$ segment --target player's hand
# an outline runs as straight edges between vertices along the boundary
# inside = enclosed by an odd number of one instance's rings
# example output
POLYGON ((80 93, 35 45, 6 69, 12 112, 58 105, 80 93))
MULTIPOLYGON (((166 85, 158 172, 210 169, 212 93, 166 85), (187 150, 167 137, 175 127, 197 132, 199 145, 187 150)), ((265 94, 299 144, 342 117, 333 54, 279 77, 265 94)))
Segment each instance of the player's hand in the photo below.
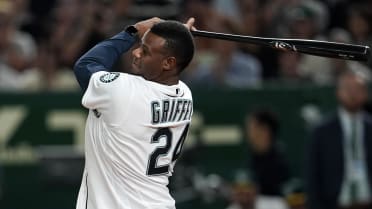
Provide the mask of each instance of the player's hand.
POLYGON ((191 31, 192 30, 196 30, 195 26, 194 28, 195 18, 191 17, 192 18, 189 18, 185 24, 184 24, 186 28, 187 28, 191 31))
POLYGON ((153 18, 141 21, 136 23, 134 26, 138 31, 138 34, 140 38, 142 38, 146 31, 150 29, 154 24, 164 21, 164 20, 157 17, 153 17, 153 18))

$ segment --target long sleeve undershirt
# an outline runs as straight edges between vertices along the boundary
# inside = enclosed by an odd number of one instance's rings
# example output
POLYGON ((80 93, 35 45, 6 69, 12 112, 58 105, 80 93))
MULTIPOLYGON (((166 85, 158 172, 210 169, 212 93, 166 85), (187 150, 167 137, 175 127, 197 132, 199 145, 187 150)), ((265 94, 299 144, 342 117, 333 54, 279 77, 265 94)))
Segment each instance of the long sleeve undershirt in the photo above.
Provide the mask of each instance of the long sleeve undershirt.
POLYGON ((91 75, 96 72, 101 71, 109 71, 117 60, 122 54, 126 52, 134 45, 135 41, 134 37, 125 32, 121 32, 116 35, 108 39, 101 42, 96 45, 86 53, 75 63, 74 68, 74 72, 78 82, 83 91, 87 89, 91 75))

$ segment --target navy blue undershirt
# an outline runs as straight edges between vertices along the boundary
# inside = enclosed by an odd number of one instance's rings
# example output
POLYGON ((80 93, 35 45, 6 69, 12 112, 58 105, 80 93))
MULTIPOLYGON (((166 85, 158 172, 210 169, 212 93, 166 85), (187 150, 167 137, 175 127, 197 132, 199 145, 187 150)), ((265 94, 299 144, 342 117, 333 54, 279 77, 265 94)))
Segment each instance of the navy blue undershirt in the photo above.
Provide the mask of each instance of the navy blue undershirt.
POLYGON ((125 32, 121 32, 116 35, 108 39, 101 42, 96 45, 86 53, 75 63, 74 68, 74 72, 78 82, 83 91, 87 89, 91 75, 96 72, 101 71, 109 71, 117 60, 122 54, 126 52, 134 45, 135 41, 135 37, 132 36, 125 32))

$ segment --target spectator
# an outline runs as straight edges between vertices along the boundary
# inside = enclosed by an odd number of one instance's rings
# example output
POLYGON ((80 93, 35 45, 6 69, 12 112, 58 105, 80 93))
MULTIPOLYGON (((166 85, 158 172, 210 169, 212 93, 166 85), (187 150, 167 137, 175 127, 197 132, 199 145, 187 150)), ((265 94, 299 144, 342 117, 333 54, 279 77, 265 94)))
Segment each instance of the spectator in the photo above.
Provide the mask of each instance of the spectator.
POLYGON ((279 198, 270 198, 258 195, 258 187, 246 173, 239 170, 236 174, 234 181, 231 186, 231 192, 230 203, 226 209, 287 209, 285 201, 279 198))
MULTIPOLYGON (((327 21, 327 17, 324 14, 326 10, 325 5, 317 1, 303 1, 298 5, 289 10, 288 14, 289 32, 288 36, 292 38, 325 40, 325 36, 323 35, 322 30, 327 21)), ((330 83, 332 79, 332 74, 328 63, 330 58, 319 57, 305 54, 301 54, 299 62, 299 74, 301 78, 305 78, 311 81, 316 84, 321 85, 326 85, 330 83)))
POLYGON ((16 19, 17 14, 14 2, 9 0, 0 1, 0 89, 7 90, 20 90, 39 89, 40 75, 36 70, 32 69, 37 53, 37 47, 31 35, 20 31, 17 24, 16 19))
MULTIPOLYGON (((196 38, 196 44, 197 48, 196 52, 197 54, 190 66, 184 74, 184 80, 192 86, 226 87, 233 87, 240 88, 256 86, 260 84, 261 80, 261 64, 256 58, 249 54, 243 53, 238 49, 238 44, 233 42, 202 38, 196 38)), ((232 32, 239 29, 239 24, 232 19, 217 12, 217 10, 212 7, 212 0, 206 0, 202 1, 192 0, 185 3, 186 16, 192 16, 198 18, 198 25, 196 27, 203 30, 207 30, 223 32, 232 32)))
POLYGON ((191 66, 184 77, 187 82, 194 86, 204 86, 221 87, 225 86, 237 88, 252 87, 258 86, 261 82, 261 64, 256 58, 251 55, 240 52, 237 47, 237 44, 233 42, 219 42, 215 41, 213 48, 201 50, 196 53, 200 56, 196 56, 191 66))
MULTIPOLYGON (((368 67, 364 65, 359 62, 345 60, 337 59, 328 59, 329 66, 331 71, 331 79, 332 83, 336 83, 338 77, 344 72, 348 70, 350 70, 361 73, 365 75, 367 80, 369 80, 372 78, 371 71, 368 67)), ((333 28, 330 32, 329 36, 329 40, 335 42, 351 43, 352 42, 350 34, 346 30, 337 28, 333 28)))
MULTIPOLYGON (((369 4, 365 3, 365 4, 354 5, 349 8, 346 22, 346 26, 348 30, 351 34, 352 40, 353 43, 358 44, 367 45, 371 46, 372 42, 372 34, 371 24, 372 14, 370 8, 371 4, 369 4)), ((372 60, 369 60, 368 65, 371 69, 372 67, 372 60)))
MULTIPOLYGON (((237 33, 252 36, 257 36, 270 37, 277 36, 277 34, 273 34, 276 29, 275 21, 280 19, 276 13, 280 11, 278 4, 282 4, 275 1, 244 0, 237 0, 237 2, 239 9, 240 18, 242 22, 240 31, 235 32, 237 33), (278 9, 275 12, 270 9, 274 8, 278 9)), ((240 44, 239 47, 242 51, 257 58, 262 66, 261 75, 264 79, 269 79, 276 78, 278 73, 277 70, 277 61, 278 57, 277 51, 270 48, 252 44, 240 44)))
POLYGON ((100 10, 100 4, 93 1, 85 2, 82 0, 57 0, 56 5, 53 9, 50 20, 46 25, 48 32, 48 37, 40 45, 40 55, 38 64, 38 68, 43 72, 45 79, 46 87, 49 89, 78 88, 74 83, 70 82, 73 75, 72 71, 72 67, 77 58, 97 43, 105 38, 104 29, 103 24, 104 19, 99 12, 100 10), (67 81, 69 83, 63 83, 67 81))
POLYGON ((367 100, 368 95, 367 84, 363 77, 359 74, 354 72, 349 71, 343 73, 339 78, 337 86, 337 96, 339 103, 337 113, 314 129, 308 150, 306 179, 309 209, 325 209, 348 208, 362 209, 372 208, 372 185, 370 181, 372 180, 372 140, 372 120, 370 116, 363 111, 363 107, 367 100))
POLYGON ((285 195, 287 204, 289 208, 290 209, 306 209, 306 197, 304 189, 303 183, 301 180, 297 179, 293 179, 293 181, 287 184, 286 187, 285 195))
POLYGON ((284 185, 290 178, 289 166, 279 145, 279 141, 277 140, 279 128, 279 124, 277 118, 272 112, 265 110, 260 110, 252 113, 248 116, 246 123, 246 130, 252 154, 251 157, 251 169, 258 186, 259 194, 267 196, 283 196, 282 189, 284 185))
POLYGON ((304 84, 305 81, 308 81, 303 77, 300 72, 300 66, 301 55, 297 53, 293 52, 287 52, 285 53, 279 53, 278 62, 278 66, 277 66, 279 73, 279 77, 276 79, 284 84, 295 84, 299 85, 300 84, 304 84))
POLYGON ((256 205, 255 205, 257 197, 256 188, 256 186, 251 182, 240 182, 232 185, 231 203, 229 205, 227 209, 256 209, 256 205))
POLYGON ((111 2, 110 0, 109 10, 111 14, 108 13, 105 17, 111 19, 112 23, 113 24, 107 24, 106 27, 110 25, 111 25, 110 31, 108 35, 110 35, 110 36, 119 32, 122 30, 122 26, 125 25, 133 24, 136 22, 132 19, 130 19, 129 14, 131 8, 132 8, 135 1, 133 0, 112 0, 111 2))
MULTIPOLYGON (((281 80, 290 81, 291 83, 295 83, 299 84, 304 81, 311 81, 314 83, 324 85, 331 85, 336 83, 339 75, 348 70, 358 71, 366 75, 368 79, 372 78, 371 73, 369 68, 359 62, 343 60, 341 59, 321 58, 308 55, 298 54, 294 55, 297 59, 290 60, 285 58, 290 57, 287 52, 279 57, 279 68, 280 76, 281 80)), ((328 36, 328 40, 335 42, 350 43, 352 42, 350 33, 343 29, 339 28, 334 28, 330 30, 328 36)))
POLYGON ((360 5, 353 5, 349 10, 348 18, 346 23, 347 27, 351 34, 353 39, 353 42, 359 44, 367 44, 372 42, 371 31, 371 27, 369 22, 371 18, 371 14, 369 8, 368 9, 364 7, 366 5, 362 4, 360 5))

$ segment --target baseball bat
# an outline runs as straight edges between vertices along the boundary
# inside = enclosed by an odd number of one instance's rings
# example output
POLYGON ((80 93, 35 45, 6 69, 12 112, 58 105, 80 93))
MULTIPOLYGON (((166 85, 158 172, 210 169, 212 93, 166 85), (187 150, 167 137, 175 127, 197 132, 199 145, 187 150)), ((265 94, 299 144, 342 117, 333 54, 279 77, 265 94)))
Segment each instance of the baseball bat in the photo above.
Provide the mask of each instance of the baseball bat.
POLYGON ((233 34, 220 33, 207 31, 197 30, 192 30, 191 32, 193 36, 197 36, 218 39, 238 42, 261 45, 284 51, 291 51, 323 57, 327 57, 347 60, 362 61, 368 61, 370 54, 370 47, 368 46, 324 41, 304 39, 294 39, 272 38, 239 35, 233 34))

